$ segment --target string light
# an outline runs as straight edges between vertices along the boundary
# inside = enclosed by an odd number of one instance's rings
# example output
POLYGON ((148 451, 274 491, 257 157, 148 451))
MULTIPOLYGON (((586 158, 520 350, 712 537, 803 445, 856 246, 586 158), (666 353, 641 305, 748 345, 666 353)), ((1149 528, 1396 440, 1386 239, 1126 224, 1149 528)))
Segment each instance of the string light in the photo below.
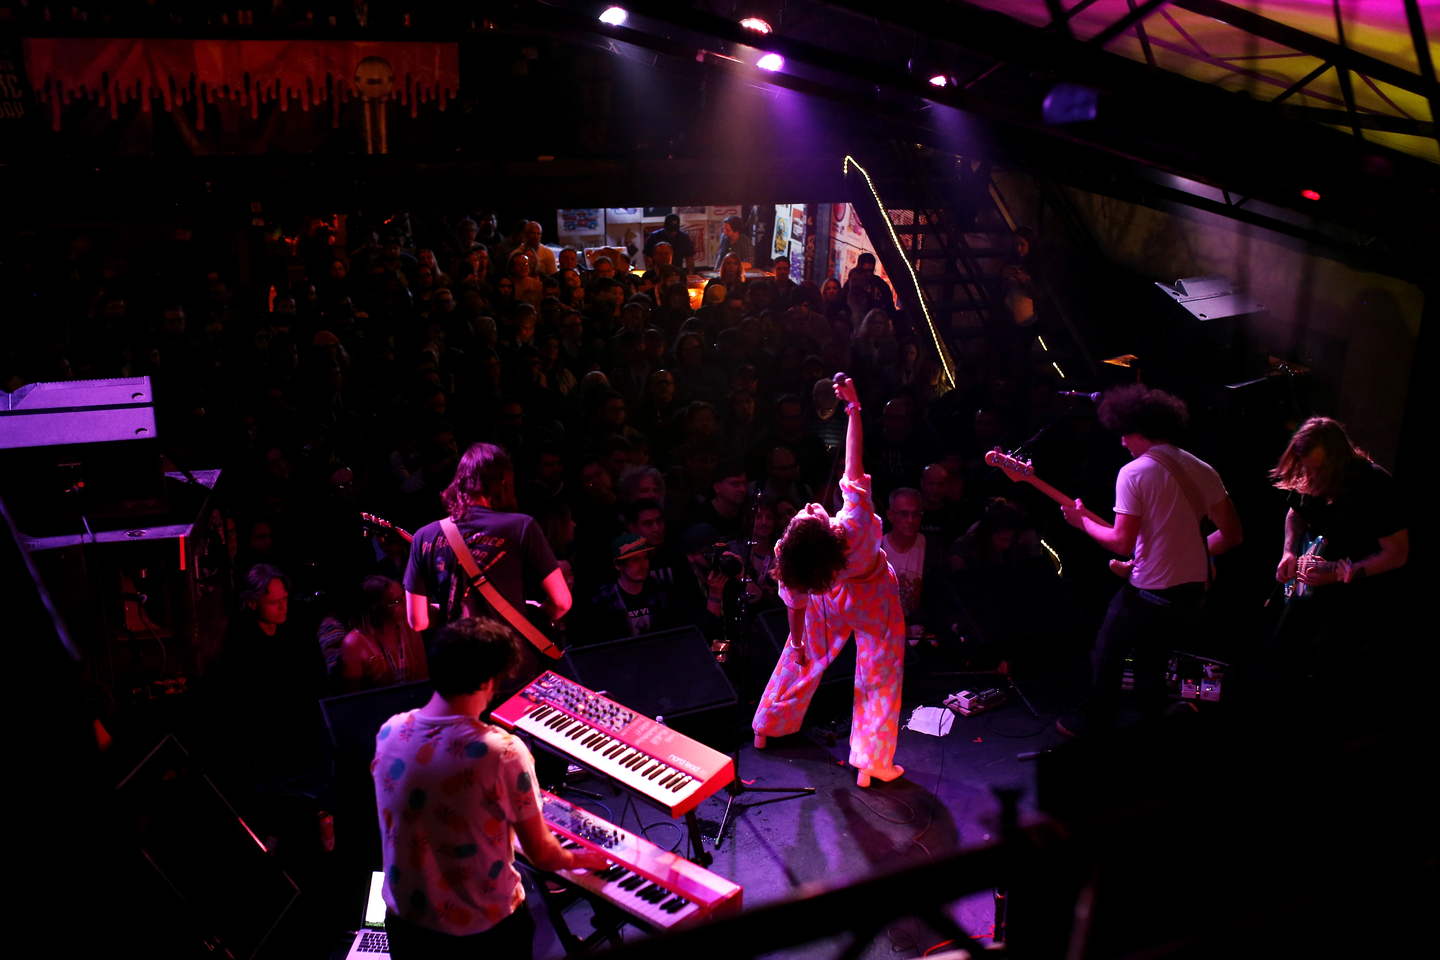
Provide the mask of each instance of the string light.
MULTIPOLYGON (((902 258, 908 271, 927 325, 941 361, 943 371, 951 389, 955 386, 954 369, 947 351, 937 333, 915 270, 908 260, 902 258)), ((869 174, 852 156, 848 155, 843 160, 842 171, 848 174, 849 167, 853 165, 863 177, 881 213, 884 224, 896 249, 903 249, 888 212, 880 198, 869 174)))

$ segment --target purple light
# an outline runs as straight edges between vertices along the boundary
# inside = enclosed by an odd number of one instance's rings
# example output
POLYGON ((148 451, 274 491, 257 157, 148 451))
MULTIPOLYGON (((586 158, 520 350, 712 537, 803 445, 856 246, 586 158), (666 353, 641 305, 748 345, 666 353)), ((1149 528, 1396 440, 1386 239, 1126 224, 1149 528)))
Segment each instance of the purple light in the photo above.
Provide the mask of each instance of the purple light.
POLYGON ((929 78, 928 83, 933 86, 938 87, 944 87, 949 83, 949 79, 943 75, 936 75, 929 78))
POLYGON ((617 6, 613 6, 608 8, 599 15, 599 20, 607 24, 617 26, 622 25, 628 20, 628 12, 622 8, 617 6))
POLYGON ((756 65, 759 69, 771 72, 779 71, 784 67, 784 60, 781 55, 774 53, 766 53, 757 60, 756 65))

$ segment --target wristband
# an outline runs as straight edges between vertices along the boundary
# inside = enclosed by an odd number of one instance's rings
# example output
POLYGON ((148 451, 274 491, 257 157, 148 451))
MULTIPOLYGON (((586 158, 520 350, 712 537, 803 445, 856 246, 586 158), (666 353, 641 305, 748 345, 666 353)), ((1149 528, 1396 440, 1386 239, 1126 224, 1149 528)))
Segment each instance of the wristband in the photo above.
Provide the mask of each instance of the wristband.
POLYGON ((846 411, 847 415, 851 413, 860 413, 862 410, 861 404, 857 401, 847 403, 846 411))

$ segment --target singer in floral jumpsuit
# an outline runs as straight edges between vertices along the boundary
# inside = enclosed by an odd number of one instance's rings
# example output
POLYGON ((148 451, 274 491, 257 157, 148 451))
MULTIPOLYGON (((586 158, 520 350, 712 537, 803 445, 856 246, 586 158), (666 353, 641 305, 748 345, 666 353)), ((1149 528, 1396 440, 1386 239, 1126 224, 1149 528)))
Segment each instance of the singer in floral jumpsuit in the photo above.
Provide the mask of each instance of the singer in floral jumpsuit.
MULTIPOLYGON (((792 521, 776 550, 780 563, 780 594, 790 611, 791 637, 761 698, 753 723, 757 747, 764 747, 767 737, 797 733, 824 671, 841 651, 853 630, 858 646, 849 762, 859 770, 859 785, 868 786, 871 776, 890 781, 904 773, 894 762, 902 687, 905 627, 897 579, 881 547, 882 526, 871 499, 871 478, 862 470, 859 408, 849 379, 835 389, 842 400, 849 400, 850 423, 846 454, 846 472, 840 483, 844 505, 833 521, 819 504, 809 504, 792 521), (803 539, 805 525, 812 538, 830 535, 841 551, 834 563, 844 563, 828 577, 823 573, 796 578, 784 552, 803 539)), ((814 567, 811 555, 804 556, 807 566, 814 567)))

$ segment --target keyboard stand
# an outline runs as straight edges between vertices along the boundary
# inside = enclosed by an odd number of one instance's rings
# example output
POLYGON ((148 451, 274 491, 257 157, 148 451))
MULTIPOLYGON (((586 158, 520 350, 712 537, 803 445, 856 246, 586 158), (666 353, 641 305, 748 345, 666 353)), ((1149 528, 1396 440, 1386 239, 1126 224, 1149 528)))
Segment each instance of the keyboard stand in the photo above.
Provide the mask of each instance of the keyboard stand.
POLYGON ((528 873, 540 893, 552 926, 567 957, 580 956, 606 940, 613 947, 623 946, 624 941, 619 928, 626 923, 635 923, 635 919, 612 905, 598 898, 586 895, 585 891, 567 884, 563 878, 539 871, 518 860, 516 864, 528 873), (586 899, 594 911, 591 922, 594 929, 588 936, 582 939, 571 930, 563 914, 564 910, 579 899, 586 899), (564 886, 564 891, 554 892, 549 889, 551 882, 564 886))

